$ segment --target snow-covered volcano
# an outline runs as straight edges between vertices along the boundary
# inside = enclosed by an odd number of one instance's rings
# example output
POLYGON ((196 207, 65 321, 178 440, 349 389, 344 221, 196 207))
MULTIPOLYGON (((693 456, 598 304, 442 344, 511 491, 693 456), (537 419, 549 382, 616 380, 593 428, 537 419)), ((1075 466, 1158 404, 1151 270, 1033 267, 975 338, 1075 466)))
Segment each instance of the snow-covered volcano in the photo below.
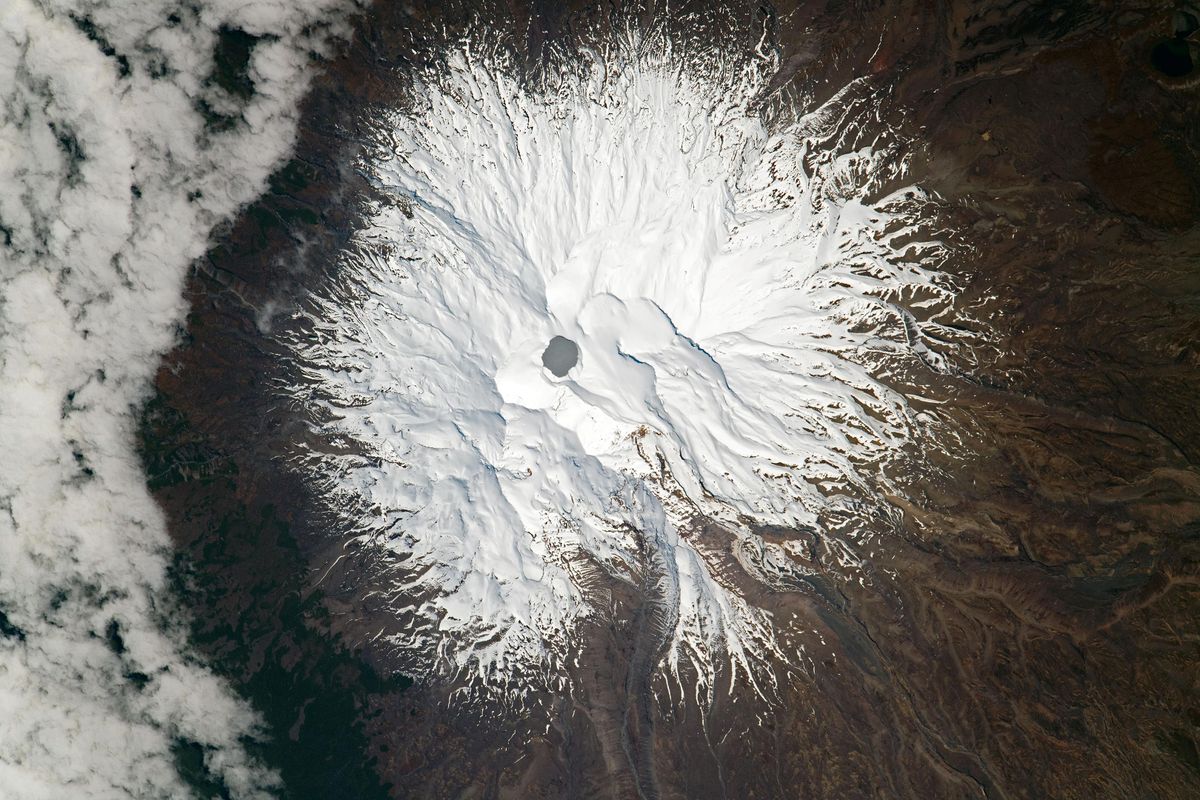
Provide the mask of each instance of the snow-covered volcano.
POLYGON ((903 172, 898 146, 875 119, 870 148, 860 144, 873 90, 853 83, 828 102, 768 125, 756 110, 771 65, 680 67, 666 50, 653 57, 595 59, 549 87, 518 80, 494 60, 461 54, 414 92, 414 104, 379 121, 390 148, 362 165, 385 196, 343 261, 338 287, 313 298, 312 329, 292 343, 333 422, 321 433, 340 445, 307 451, 303 461, 362 540, 395 553, 395 585, 386 588, 415 622, 400 647, 440 654, 443 668, 502 685, 515 667, 553 677, 569 652, 578 621, 597 610, 588 588, 597 569, 615 581, 652 582, 673 626, 666 661, 749 663, 778 649, 771 621, 718 576, 688 536, 699 519, 715 520, 736 534, 745 567, 768 583, 799 567, 784 546, 766 544, 753 532, 757 524, 822 529, 832 511, 842 519, 870 513, 861 499, 879 495, 882 465, 898 453, 913 427, 904 399, 872 375, 883 356, 939 364, 923 343, 926 328, 895 302, 918 291, 926 305, 946 304, 949 292, 935 268, 941 249, 919 234, 924 197, 917 189, 883 191, 903 172), (544 357, 556 336, 578 346, 568 367, 549 369, 544 357))

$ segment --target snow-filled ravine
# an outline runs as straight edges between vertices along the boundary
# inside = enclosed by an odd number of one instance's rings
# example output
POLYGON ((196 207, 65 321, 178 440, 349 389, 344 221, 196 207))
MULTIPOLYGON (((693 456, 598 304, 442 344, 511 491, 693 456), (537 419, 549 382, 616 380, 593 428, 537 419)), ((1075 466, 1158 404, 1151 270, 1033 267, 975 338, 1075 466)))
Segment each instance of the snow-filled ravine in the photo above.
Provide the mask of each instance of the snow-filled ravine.
POLYGON ((579 621, 598 611, 588 589, 591 568, 618 580, 644 581, 649 570, 674 630, 662 657, 668 668, 686 660, 707 674, 717 658, 746 666, 779 650, 770 619, 714 574, 703 551, 688 542, 698 520, 717 521, 738 536, 743 566, 768 583, 795 566, 785 547, 762 543, 755 525, 821 528, 832 511, 844 519, 871 513, 861 499, 882 494, 882 466, 899 453, 917 425, 903 398, 872 375, 885 356, 941 369, 941 358, 923 344, 930 328, 894 303, 919 292, 926 304, 948 307, 953 289, 937 268, 945 250, 922 231, 922 213, 933 201, 902 182, 904 147, 871 114, 873 89, 865 80, 851 84, 824 104, 777 116, 769 127, 756 110, 772 66, 763 60, 685 67, 663 47, 653 56, 591 58, 550 85, 520 81, 497 59, 462 52, 418 86, 410 106, 379 120, 379 133, 392 145, 361 164, 384 195, 343 260, 338 286, 313 297, 307 334, 291 341, 309 381, 296 394, 319 397, 332 421, 320 434, 342 446, 311 449, 301 460, 367 544, 394 552, 397 581, 386 589, 416 622, 398 646, 440 655, 439 670, 502 685, 514 671, 554 676, 569 655, 579 621), (844 131, 875 125, 869 148, 844 131), (577 352, 547 352, 556 336, 575 344, 577 352))

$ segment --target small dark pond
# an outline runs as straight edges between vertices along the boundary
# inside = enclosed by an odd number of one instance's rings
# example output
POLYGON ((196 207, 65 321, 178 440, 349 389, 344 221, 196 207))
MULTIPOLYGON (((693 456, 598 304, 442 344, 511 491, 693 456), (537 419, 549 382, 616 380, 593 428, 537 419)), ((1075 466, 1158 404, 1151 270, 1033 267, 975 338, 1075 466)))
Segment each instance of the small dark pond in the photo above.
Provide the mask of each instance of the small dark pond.
POLYGON ((565 377, 572 368, 578 363, 579 351, 578 346, 573 341, 561 336, 554 336, 550 341, 542 356, 542 363, 549 371, 557 377, 565 377))
POLYGON ((1190 73, 1194 67, 1188 42, 1177 38, 1160 41, 1151 51, 1151 63, 1160 72, 1170 77, 1181 77, 1190 73))

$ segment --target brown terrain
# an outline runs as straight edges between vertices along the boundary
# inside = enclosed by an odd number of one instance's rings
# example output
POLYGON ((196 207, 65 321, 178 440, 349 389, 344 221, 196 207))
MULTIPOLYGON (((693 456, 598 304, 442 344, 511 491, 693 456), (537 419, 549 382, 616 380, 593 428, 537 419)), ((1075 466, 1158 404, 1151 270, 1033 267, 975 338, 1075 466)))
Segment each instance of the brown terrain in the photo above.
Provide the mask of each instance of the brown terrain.
MULTIPOLYGON (((571 690, 543 697, 532 710, 462 707, 448 699, 455 686, 412 685, 390 654, 367 643, 377 632, 404 633, 384 603, 366 597, 378 557, 347 549, 306 486, 282 461, 312 422, 277 390, 296 368, 270 333, 286 323, 304 289, 325 282, 371 191, 353 168, 372 110, 401 103, 413 66, 476 19, 468 4, 380 2, 361 18, 355 39, 324 71, 307 103, 297 154, 197 267, 188 287, 192 308, 180 347, 167 358, 143 421, 147 473, 179 546, 175 582, 195 612, 195 643, 259 706, 272 732, 262 756, 281 770, 289 797, 370 798, 1190 798, 1200 796, 1200 73, 1200 6, 1185 3, 936 1, 729 3, 720 15, 703 2, 670 3, 673 30, 739 42, 766 27, 781 54, 780 94, 815 85, 818 99, 864 74, 885 90, 879 114, 913 137, 911 181, 939 196, 938 229, 959 255, 944 266, 964 288, 957 302, 991 328, 970 372, 910 374, 896 387, 920 390, 953 443, 923 441, 880 523, 886 555, 865 582, 840 572, 817 532, 769 531, 763 536, 802 540, 817 578, 769 588, 756 584, 729 554, 731 536, 710 524, 691 532, 726 582, 781 619, 798 615, 811 665, 781 670, 777 696, 766 701, 725 674, 710 705, 681 697, 654 668, 662 646, 653 591, 605 585, 613 612, 586 632, 571 690)), ((487 9, 489 25, 537 64, 551 45, 590 36, 623 14, 661 20, 667 4, 634 11, 617 4, 537 1, 487 9)), ((211 777, 195 775, 199 792, 221 796, 211 777)))

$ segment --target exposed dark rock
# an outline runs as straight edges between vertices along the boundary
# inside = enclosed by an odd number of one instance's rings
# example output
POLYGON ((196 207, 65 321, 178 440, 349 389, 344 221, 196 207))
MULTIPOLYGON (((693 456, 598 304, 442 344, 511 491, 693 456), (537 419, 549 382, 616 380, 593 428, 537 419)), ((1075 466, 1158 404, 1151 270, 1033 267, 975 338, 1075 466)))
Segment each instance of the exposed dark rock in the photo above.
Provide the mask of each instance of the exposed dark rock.
MULTIPOLYGON (((1200 797, 1198 685, 1200 656, 1200 237, 1200 88, 1184 80, 1186 40, 1169 4, 1069 2, 780 2, 736 4, 726 17, 688 16, 702 4, 671 4, 679 26, 711 25, 706 35, 758 35, 766 26, 783 66, 775 88, 809 85, 819 97, 863 75, 889 88, 879 113, 917 140, 910 178, 943 199, 945 235, 968 256, 946 266, 965 286, 958 302, 993 320, 995 335, 974 374, 912 378, 964 437, 962 447, 924 452, 921 472, 904 476, 868 582, 853 581, 832 563, 820 532, 769 530, 763 536, 799 541, 810 578, 769 592, 744 575, 718 525, 691 532, 722 563, 722 578, 779 618, 802 619, 812 669, 787 671, 769 703, 723 672, 711 705, 702 707, 644 668, 654 654, 654 593, 647 586, 603 585, 611 614, 586 630, 573 694, 544 698, 542 717, 489 719, 453 709, 451 686, 410 687, 372 637, 402 629, 370 591, 371 556, 338 540, 278 455, 310 429, 273 391, 293 367, 269 333, 299 309, 300 288, 321 283, 374 192, 350 165, 370 142, 363 125, 374 109, 403 102, 406 75, 440 37, 452 38, 473 16, 467 3, 377 3, 308 99, 298 151, 261 198, 224 234, 190 281, 187 339, 163 366, 142 437, 149 478, 180 547, 176 583, 197 616, 195 640, 262 710, 278 742, 264 756, 281 767, 291 796, 565 798, 1200 797)), ((496 19, 536 65, 549 47, 619 14, 612 4, 513 2, 496 19)), ((227 92, 243 91, 239 42, 229 43, 227 92)), ((0 612, 0 636, 20 635, 0 612)))

